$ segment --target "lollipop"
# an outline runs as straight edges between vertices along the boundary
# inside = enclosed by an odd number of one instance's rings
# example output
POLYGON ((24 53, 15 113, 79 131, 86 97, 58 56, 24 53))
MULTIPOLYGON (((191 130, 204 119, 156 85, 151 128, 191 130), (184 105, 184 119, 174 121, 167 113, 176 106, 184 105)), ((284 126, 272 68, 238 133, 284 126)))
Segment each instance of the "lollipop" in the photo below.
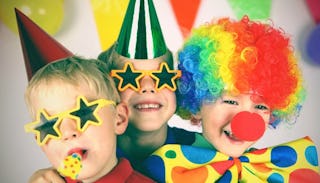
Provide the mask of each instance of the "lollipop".
POLYGON ((82 159, 80 154, 78 153, 73 153, 65 158, 62 164, 58 169, 58 172, 65 177, 68 177, 74 180, 77 179, 78 176, 80 171, 81 171, 82 165, 81 159, 82 159))

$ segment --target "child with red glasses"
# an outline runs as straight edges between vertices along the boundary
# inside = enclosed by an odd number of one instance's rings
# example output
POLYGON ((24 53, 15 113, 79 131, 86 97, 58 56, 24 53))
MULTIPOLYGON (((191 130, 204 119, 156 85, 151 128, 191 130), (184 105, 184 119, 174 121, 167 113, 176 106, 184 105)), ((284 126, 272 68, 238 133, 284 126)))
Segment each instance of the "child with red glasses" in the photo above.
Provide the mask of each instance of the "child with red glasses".
POLYGON ((309 137, 302 138, 289 143, 257 150, 252 147, 263 135, 268 125, 275 127, 281 122, 295 121, 300 111, 305 95, 305 91, 302 84, 302 76, 288 36, 283 31, 268 24, 252 21, 245 15, 240 21, 224 18, 218 19, 194 29, 192 33, 179 52, 179 62, 178 67, 182 73, 182 78, 177 82, 178 114, 185 119, 190 119, 194 123, 201 123, 203 130, 202 134, 196 134, 196 141, 191 145, 166 145, 157 150, 144 162, 150 176, 159 182, 191 183, 216 182, 320 182, 318 159, 315 145, 309 137))

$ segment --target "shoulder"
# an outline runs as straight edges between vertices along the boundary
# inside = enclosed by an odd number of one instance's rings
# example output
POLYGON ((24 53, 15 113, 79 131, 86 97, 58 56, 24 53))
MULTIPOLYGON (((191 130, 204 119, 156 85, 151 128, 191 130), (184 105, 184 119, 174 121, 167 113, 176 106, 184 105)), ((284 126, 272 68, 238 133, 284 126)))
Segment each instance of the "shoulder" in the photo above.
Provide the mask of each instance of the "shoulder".
POLYGON ((137 171, 134 170, 130 176, 129 176, 127 181, 125 182, 130 183, 155 183, 155 181, 148 177, 142 174, 137 171))
POLYGON ((195 140, 195 135, 197 132, 188 131, 184 129, 175 127, 172 127, 168 126, 168 130, 166 143, 164 144, 179 144, 188 145, 192 144, 195 140))
POLYGON ((133 169, 130 162, 126 159, 124 158, 120 158, 118 165, 113 169, 113 171, 108 174, 108 180, 112 180, 112 182, 116 182, 135 183, 154 183, 155 181, 139 172, 133 169))

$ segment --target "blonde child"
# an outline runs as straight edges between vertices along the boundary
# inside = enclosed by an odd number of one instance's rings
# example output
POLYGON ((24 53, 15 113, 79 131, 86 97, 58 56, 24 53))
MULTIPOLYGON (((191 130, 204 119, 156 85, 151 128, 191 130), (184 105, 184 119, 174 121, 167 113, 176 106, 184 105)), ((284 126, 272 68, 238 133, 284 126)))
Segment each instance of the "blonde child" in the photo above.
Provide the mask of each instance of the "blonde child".
POLYGON ((122 134, 125 131, 128 124, 128 110, 126 105, 120 102, 120 97, 114 83, 112 78, 108 75, 109 71, 104 63, 98 60, 92 59, 86 59, 76 56, 72 56, 71 52, 67 50, 52 38, 20 11, 16 10, 17 18, 26 66, 30 78, 25 94, 26 103, 31 115, 33 121, 25 125, 25 131, 34 133, 36 141, 43 151, 54 168, 58 170, 60 178, 68 182, 120 182, 155 182, 132 169, 129 160, 122 158, 117 158, 116 153, 117 136, 122 134))
MULTIPOLYGON (((157 16, 154 5, 152 1, 135 0, 130 0, 120 33, 117 42, 110 48, 99 55, 99 59, 107 63, 108 67, 112 70, 110 74, 114 77, 120 95, 121 101, 128 106, 129 123, 127 129, 123 134, 118 136, 117 147, 117 157, 124 157, 129 160, 134 169, 144 173, 141 163, 154 151, 163 145, 176 143, 181 144, 190 144, 194 142, 195 138, 194 133, 178 128, 168 126, 168 121, 172 117, 176 110, 176 79, 180 77, 180 71, 174 69, 172 54, 166 45, 157 16), (139 17, 134 21, 133 17, 139 17), (150 11, 139 11, 147 9, 150 11)), ((63 182, 52 167, 36 171, 31 177, 29 182, 35 183, 40 182, 51 182, 49 181, 63 182)))

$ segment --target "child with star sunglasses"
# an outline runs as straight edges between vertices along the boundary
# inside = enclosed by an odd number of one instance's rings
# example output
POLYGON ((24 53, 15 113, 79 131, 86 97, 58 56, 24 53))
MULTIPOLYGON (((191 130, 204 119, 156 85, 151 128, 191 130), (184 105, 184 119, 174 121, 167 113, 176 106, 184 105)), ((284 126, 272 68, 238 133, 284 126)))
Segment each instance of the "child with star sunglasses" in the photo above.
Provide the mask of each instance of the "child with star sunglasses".
POLYGON ((25 94, 26 102, 32 118, 34 121, 25 125, 25 130, 35 134, 36 141, 46 155, 52 165, 67 182, 84 181, 82 182, 111 181, 117 182, 125 180, 129 182, 155 182, 150 179, 135 171, 131 167, 129 161, 123 158, 117 158, 116 151, 117 135, 121 135, 126 129, 128 122, 127 106, 120 102, 120 97, 112 79, 107 73, 106 65, 102 62, 98 60, 80 58, 82 57, 74 56, 52 62, 39 69, 31 79, 27 87, 25 94))
POLYGON ((195 132, 188 131, 178 128, 169 126, 167 121, 172 117, 176 110, 176 99, 177 81, 181 76, 181 71, 173 68, 173 62, 172 53, 168 50, 162 55, 155 58, 141 59, 128 58, 118 54, 116 50, 116 44, 108 50, 100 55, 99 59, 104 60, 108 65, 111 70, 110 74, 114 79, 122 101, 128 105, 129 115, 129 124, 127 129, 124 134, 118 136, 118 146, 117 153, 119 157, 127 157, 135 168, 143 173, 145 172, 141 165, 145 158, 149 156, 153 151, 165 144, 191 144, 195 138, 195 132))
MULTIPOLYGON (((120 95, 121 101, 127 105, 128 109, 129 123, 125 132, 117 137, 117 156, 125 158, 129 160, 134 169, 143 172, 141 165, 145 158, 162 145, 175 143, 182 144, 190 144, 195 140, 194 132, 190 132, 183 129, 169 126, 168 122, 174 114, 176 110, 176 80, 181 76, 180 71, 174 69, 174 62, 172 54, 166 45, 157 16, 153 1, 134 0, 130 0, 128 6, 119 35, 118 40, 109 48, 99 54, 98 59, 106 63, 111 72, 109 74, 113 77, 120 95)), ((30 178, 30 182, 36 183, 44 177, 47 183, 54 179, 56 182, 63 182, 56 175, 55 170, 51 168, 47 168, 35 172, 30 178)))

